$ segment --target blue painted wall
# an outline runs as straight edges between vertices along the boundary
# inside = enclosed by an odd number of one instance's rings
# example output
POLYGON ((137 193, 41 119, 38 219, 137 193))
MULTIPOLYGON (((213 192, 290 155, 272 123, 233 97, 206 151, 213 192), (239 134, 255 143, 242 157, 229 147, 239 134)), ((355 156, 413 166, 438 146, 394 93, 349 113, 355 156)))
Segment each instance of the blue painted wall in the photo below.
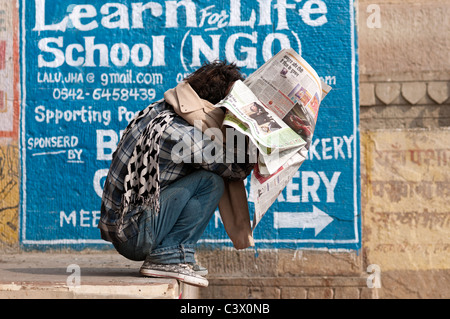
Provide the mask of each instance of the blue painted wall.
MULTIPOLYGON (((301 54, 333 89, 322 104, 309 158, 255 230, 256 245, 260 248, 311 248, 356 249, 361 248, 360 197, 357 55, 353 0, 302 0, 155 1, 143 2, 129 0, 101 1, 71 0, 20 0, 22 98, 20 134, 22 187, 21 191, 20 240, 23 246, 31 248, 63 247, 111 247, 101 240, 96 226, 100 215, 101 191, 120 132, 136 112, 162 97, 164 93, 207 60, 218 58, 237 62, 246 74, 250 74, 282 48, 291 47, 301 54), (311 226, 304 228, 278 228, 274 226, 274 217, 284 213, 307 214, 319 210, 333 219, 326 227, 318 230, 311 226)), ((207 228, 202 243, 208 247, 231 246, 217 213, 207 228)))

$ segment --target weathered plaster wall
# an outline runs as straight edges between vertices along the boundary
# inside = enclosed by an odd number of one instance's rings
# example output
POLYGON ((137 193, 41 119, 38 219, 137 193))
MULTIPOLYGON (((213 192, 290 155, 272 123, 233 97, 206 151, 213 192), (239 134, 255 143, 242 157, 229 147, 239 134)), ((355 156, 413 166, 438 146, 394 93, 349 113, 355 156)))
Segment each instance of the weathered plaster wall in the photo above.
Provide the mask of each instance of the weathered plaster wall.
POLYGON ((18 228, 19 188, 19 163, 18 140, 19 106, 19 78, 18 73, 19 69, 18 56, 18 19, 18 11, 14 1, 2 1, 0 4, 0 250, 16 246, 18 243, 18 228))
POLYGON ((294 251, 259 252, 256 259, 252 253, 243 254, 236 252, 218 253, 212 258, 209 254, 201 258, 219 277, 206 292, 214 297, 222 295, 241 297, 269 295, 275 298, 448 298, 450 278, 450 210, 450 182, 448 174, 450 165, 449 131, 450 123, 450 20, 450 5, 448 1, 392 0, 381 1, 359 0, 358 5, 358 25, 360 88, 360 108, 363 236, 361 253, 294 251), (366 280, 360 277, 379 274, 381 289, 368 289, 366 280), (236 268, 235 264, 244 264, 245 272, 236 268), (226 260, 239 260, 228 264, 226 260), (324 281, 313 281, 319 277, 324 281))
POLYGON ((381 296, 388 298, 440 298, 449 296, 450 268, 449 178, 450 152, 449 144, 450 110, 450 39, 448 35, 450 28, 450 4, 446 1, 378 1, 381 17, 381 28, 368 28, 366 19, 371 15, 365 11, 372 1, 359 1, 359 23, 361 122, 363 241, 364 265, 378 264, 382 272, 382 283, 381 296))

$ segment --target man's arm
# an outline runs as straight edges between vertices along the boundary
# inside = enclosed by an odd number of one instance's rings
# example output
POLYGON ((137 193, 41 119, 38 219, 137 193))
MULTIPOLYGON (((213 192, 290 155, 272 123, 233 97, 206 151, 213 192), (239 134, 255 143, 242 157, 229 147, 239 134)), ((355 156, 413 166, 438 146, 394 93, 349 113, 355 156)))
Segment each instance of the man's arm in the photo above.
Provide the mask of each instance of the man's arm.
POLYGON ((238 143, 234 143, 233 149, 227 155, 226 149, 222 143, 217 142, 217 138, 213 140, 198 129, 190 125, 186 126, 185 125, 175 124, 170 127, 165 133, 170 135, 170 138, 173 144, 171 155, 173 161, 178 163, 182 162, 192 166, 197 169, 204 169, 215 173, 230 180, 243 180, 250 174, 255 164, 250 161, 251 157, 248 153, 248 142, 243 149, 238 147, 238 143), (244 156, 238 153, 245 152, 244 156))

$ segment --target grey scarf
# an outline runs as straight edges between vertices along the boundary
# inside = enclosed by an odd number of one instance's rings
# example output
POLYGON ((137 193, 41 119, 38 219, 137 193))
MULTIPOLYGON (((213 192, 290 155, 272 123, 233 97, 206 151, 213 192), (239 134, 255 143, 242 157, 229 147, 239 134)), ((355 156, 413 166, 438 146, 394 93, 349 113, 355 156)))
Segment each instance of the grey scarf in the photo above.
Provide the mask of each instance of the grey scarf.
MULTIPOLYGON (((147 126, 140 136, 134 148, 133 153, 127 165, 127 173, 124 179, 124 192, 122 196, 122 207, 121 211, 122 217, 131 209, 140 205, 145 209, 150 208, 156 215, 160 210, 159 199, 160 192, 159 181, 159 161, 158 161, 160 146, 160 140, 163 132, 173 119, 174 114, 169 111, 163 111, 154 118, 147 126)), ((130 123, 124 133, 124 137, 134 125, 146 116, 150 112, 151 108, 147 108, 138 114, 134 120, 130 123)))

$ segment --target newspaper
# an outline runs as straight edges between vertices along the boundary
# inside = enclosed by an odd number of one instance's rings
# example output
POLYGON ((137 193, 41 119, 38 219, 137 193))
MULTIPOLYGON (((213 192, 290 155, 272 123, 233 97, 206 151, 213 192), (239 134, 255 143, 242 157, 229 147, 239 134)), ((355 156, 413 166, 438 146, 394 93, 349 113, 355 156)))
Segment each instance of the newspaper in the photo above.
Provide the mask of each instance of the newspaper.
POLYGON ((271 174, 277 171, 281 166, 285 162, 295 153, 299 151, 306 143, 303 138, 296 133, 292 128, 270 109, 266 108, 250 89, 241 81, 236 81, 228 96, 216 106, 224 107, 228 109, 223 124, 227 126, 233 127, 250 138, 259 151, 259 162, 264 168, 264 172, 271 174))
POLYGON ((255 206, 254 216, 252 225, 254 229, 266 212, 300 167, 304 160, 311 144, 321 102, 332 88, 322 82, 313 68, 298 54, 292 49, 284 49, 274 56, 244 81, 237 81, 226 98, 215 106, 227 108, 228 112, 225 117, 223 125, 230 126, 249 137, 258 149, 258 162, 251 176, 251 189, 255 206))

